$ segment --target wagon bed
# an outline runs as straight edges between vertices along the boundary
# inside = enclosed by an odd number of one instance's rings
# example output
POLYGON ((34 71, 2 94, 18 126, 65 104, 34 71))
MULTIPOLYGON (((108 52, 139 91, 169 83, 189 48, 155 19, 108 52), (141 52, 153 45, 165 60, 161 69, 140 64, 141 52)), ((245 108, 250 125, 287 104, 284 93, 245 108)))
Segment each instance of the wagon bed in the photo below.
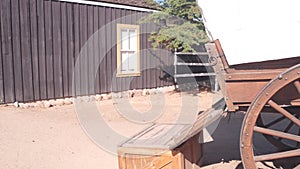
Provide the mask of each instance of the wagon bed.
POLYGON ((227 107, 226 111, 230 112, 245 111, 245 117, 242 126, 240 138, 240 150, 244 168, 249 169, 256 168, 256 163, 270 161, 283 168, 289 168, 300 167, 300 81, 300 57, 280 59, 270 61, 254 62, 235 65, 229 65, 220 43, 217 39, 215 42, 206 45, 211 61, 214 65, 214 68, 220 87, 225 99, 227 107), (268 148, 258 148, 261 143, 257 141, 259 137, 263 137, 272 147, 268 148))

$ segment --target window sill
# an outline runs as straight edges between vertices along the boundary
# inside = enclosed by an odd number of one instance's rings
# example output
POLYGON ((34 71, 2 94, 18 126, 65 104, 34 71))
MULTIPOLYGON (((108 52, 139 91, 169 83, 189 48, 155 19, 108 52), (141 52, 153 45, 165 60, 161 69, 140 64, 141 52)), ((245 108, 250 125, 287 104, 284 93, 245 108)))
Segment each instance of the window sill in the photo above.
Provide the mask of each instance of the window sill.
POLYGON ((139 73, 119 73, 115 76, 118 77, 128 77, 141 76, 141 74, 139 73))

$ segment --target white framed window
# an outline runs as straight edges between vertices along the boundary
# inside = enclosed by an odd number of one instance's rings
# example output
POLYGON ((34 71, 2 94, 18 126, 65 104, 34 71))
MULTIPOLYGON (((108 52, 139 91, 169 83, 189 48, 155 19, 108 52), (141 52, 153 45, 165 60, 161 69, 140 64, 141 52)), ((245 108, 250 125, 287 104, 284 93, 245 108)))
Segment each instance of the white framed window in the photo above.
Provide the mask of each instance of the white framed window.
POLYGON ((140 46, 139 29, 139 25, 117 24, 117 67, 118 65, 117 72, 117 77, 130 76, 140 76, 140 58, 139 54, 140 46))

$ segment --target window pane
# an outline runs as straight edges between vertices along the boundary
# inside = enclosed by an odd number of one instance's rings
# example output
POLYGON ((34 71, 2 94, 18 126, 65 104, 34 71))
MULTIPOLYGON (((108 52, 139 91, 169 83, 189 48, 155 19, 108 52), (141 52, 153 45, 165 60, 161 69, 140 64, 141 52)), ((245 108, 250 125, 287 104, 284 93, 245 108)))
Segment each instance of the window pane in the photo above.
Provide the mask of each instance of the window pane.
POLYGON ((128 52, 121 52, 122 65, 121 66, 121 71, 124 72, 128 71, 129 67, 129 57, 128 59, 129 55, 128 57, 128 52))
POLYGON ((136 52, 132 52, 130 53, 129 54, 129 70, 135 72, 137 72, 137 57, 136 52))
POLYGON ((129 49, 135 51, 137 50, 137 31, 135 30, 129 30, 130 44, 130 45, 129 49))
POLYGON ((126 29, 122 29, 121 32, 121 50, 128 50, 129 48, 129 43, 128 30, 126 29))

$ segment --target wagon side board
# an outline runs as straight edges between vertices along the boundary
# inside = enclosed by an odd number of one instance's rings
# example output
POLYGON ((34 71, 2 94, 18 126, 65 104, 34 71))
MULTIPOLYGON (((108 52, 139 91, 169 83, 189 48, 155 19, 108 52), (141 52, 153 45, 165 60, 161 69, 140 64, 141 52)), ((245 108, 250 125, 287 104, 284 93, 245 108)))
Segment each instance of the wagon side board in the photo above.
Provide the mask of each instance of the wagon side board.
MULTIPOLYGON (((290 58, 285 59, 275 60, 260 62, 255 62, 237 65, 228 65, 226 58, 218 41, 214 43, 210 43, 205 46, 209 54, 210 60, 213 60, 215 66, 213 66, 217 78, 228 109, 228 111, 246 110, 247 108, 266 84, 275 78, 279 78, 280 73, 293 66, 300 63, 300 57, 290 58)), ((291 87, 290 93, 286 93, 284 94, 279 92, 279 96, 275 98, 283 103, 285 99, 287 95, 288 96, 294 95, 295 88, 291 87)), ((290 103, 284 103, 285 104, 292 104, 290 103)))

